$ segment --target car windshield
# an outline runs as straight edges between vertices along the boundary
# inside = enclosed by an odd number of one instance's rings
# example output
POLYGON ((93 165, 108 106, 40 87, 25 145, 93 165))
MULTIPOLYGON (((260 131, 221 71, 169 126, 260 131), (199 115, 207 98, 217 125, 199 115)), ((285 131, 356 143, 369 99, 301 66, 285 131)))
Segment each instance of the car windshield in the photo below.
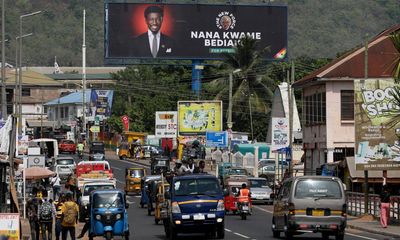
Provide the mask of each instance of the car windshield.
POLYGON ((220 195, 221 193, 221 189, 220 189, 218 181, 215 179, 182 179, 174 182, 174 191, 176 196, 195 195, 220 195))
POLYGON ((264 165, 262 168, 263 171, 275 171, 275 165, 264 165))
POLYGON ((91 150, 92 153, 104 153, 104 143, 94 143, 96 142, 92 143, 91 150))
POLYGON ((245 169, 230 169, 230 171, 229 171, 231 175, 247 175, 247 173, 245 169))
POLYGON ((93 207, 96 208, 111 208, 109 207, 118 208, 122 208, 124 207, 123 204, 122 194, 118 193, 103 193, 101 194, 95 194, 93 198, 93 207))
POLYGON ((74 164, 74 160, 72 159, 60 159, 58 160, 57 161, 57 165, 72 165, 74 164))
POLYGON ((144 170, 142 169, 133 169, 135 170, 130 170, 130 176, 133 178, 139 178, 144 176, 144 170))
POLYGON ((327 179, 328 180, 316 179, 308 179, 306 180, 301 180, 297 182, 295 190, 295 197, 298 198, 341 198, 342 196, 341 189, 338 181, 327 179))
POLYGON ((84 195, 89 195, 92 191, 96 190, 105 189, 114 189, 114 186, 112 185, 88 185, 90 186, 85 186, 84 189, 84 195))
POLYGON ((267 180, 265 179, 258 179, 260 180, 253 179, 255 180, 250 180, 251 187, 256 188, 264 188, 268 187, 267 180))
POLYGON ((64 140, 60 142, 63 144, 73 144, 75 143, 71 140, 64 140))

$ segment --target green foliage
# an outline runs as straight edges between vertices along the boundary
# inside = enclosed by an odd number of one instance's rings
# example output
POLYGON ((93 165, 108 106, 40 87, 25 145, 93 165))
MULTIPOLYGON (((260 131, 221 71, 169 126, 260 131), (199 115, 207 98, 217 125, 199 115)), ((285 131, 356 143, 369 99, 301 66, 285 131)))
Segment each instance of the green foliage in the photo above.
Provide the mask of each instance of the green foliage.
POLYGON ((110 128, 111 132, 123 133, 122 132, 124 131, 124 127, 120 116, 112 115, 112 116, 108 118, 106 122, 107 124, 110 128))
MULTIPOLYGON (((87 66, 98 66, 103 64, 104 48, 104 1, 94 0, 36 0, 32 1, 24 0, 6 0, 6 38, 8 38, 6 56, 8 62, 13 63, 15 58, 15 38, 19 33, 19 16, 28 13, 39 10, 43 11, 40 15, 29 17, 23 20, 23 34, 31 32, 35 35, 23 40, 23 63, 33 66, 53 66, 55 55, 57 59, 60 66, 81 66, 82 32, 82 11, 84 2, 86 9, 86 32, 87 66)), ((309 56, 315 58, 326 57, 331 58, 335 57, 336 53, 345 51, 363 42, 367 34, 371 37, 385 29, 400 22, 400 2, 396 0, 325 0, 321 1, 315 0, 274 0, 271 4, 288 4, 288 32, 289 54, 292 59, 301 56, 309 56)), ((241 4, 268 4, 269 1, 257 0, 235 0, 234 3, 241 4)), ((226 0, 205 0, 200 3, 227 4, 226 0)), ((193 0, 174 0, 173 3, 193 3, 193 0)))
POLYGON ((399 83, 400 81, 400 32, 396 32, 398 33, 391 34, 390 37, 391 40, 393 44, 397 51, 397 55, 393 63, 393 77, 396 83, 399 83))

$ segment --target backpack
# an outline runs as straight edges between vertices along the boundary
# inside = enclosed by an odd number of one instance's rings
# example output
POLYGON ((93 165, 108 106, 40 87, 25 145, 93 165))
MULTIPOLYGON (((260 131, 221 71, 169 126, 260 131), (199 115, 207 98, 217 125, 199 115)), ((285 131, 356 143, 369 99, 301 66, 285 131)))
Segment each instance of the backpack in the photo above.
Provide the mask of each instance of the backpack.
POLYGON ((52 203, 48 202, 50 201, 46 201, 42 203, 40 207, 40 220, 45 221, 51 221, 52 219, 52 203))
POLYGON ((65 210, 63 214, 63 222, 62 220, 63 225, 67 225, 70 226, 75 224, 78 213, 77 213, 75 204, 70 202, 65 202, 67 203, 64 203, 65 210))

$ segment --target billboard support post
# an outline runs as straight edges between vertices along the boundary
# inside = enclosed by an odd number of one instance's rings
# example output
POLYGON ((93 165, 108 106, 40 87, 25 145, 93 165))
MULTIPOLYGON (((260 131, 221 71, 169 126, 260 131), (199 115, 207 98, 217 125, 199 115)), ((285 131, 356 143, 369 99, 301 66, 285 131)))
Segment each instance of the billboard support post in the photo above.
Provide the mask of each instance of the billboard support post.
MULTIPOLYGON (((365 206, 365 214, 368 214, 368 210, 369 198, 368 193, 369 195, 368 188, 368 170, 364 170, 364 186, 365 184, 364 192, 365 200, 364 198, 365 206)), ((364 64, 364 70, 365 80, 367 80, 368 76, 368 39, 366 39, 365 44, 364 64)))
POLYGON ((202 64, 202 60, 192 60, 192 91, 195 92, 196 95, 198 100, 200 100, 201 82, 201 74, 204 67, 202 64))

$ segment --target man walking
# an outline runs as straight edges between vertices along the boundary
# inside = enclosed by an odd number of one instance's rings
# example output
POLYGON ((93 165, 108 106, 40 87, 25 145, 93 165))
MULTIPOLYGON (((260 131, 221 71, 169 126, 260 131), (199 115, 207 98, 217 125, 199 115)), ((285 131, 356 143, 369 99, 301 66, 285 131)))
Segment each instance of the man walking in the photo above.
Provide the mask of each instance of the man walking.
MULTIPOLYGON (((39 227, 38 214, 38 208, 39 204, 38 202, 38 198, 34 196, 27 202, 27 207, 26 205, 31 232, 31 239, 34 240, 39 240, 40 226, 39 227)), ((35 187, 33 190, 33 191, 37 191, 35 187)))
POLYGON ((53 199, 54 201, 59 198, 59 194, 61 189, 61 185, 60 182, 61 180, 58 174, 57 174, 52 178, 51 183, 51 184, 53 188, 53 199))
POLYGON ((66 202, 61 206, 62 216, 62 224, 61 222, 62 230, 62 240, 67 240, 67 237, 68 231, 72 240, 75 240, 75 230, 78 218, 79 208, 78 206, 73 200, 72 194, 68 193, 66 197, 66 202))
POLYGON ((48 199, 47 192, 44 192, 42 202, 39 207, 38 212, 40 227, 41 225, 42 240, 51 240, 52 238, 52 233, 53 217, 55 217, 55 207, 52 202, 53 201, 48 199), (46 236, 47 233, 47 238, 46 236))

